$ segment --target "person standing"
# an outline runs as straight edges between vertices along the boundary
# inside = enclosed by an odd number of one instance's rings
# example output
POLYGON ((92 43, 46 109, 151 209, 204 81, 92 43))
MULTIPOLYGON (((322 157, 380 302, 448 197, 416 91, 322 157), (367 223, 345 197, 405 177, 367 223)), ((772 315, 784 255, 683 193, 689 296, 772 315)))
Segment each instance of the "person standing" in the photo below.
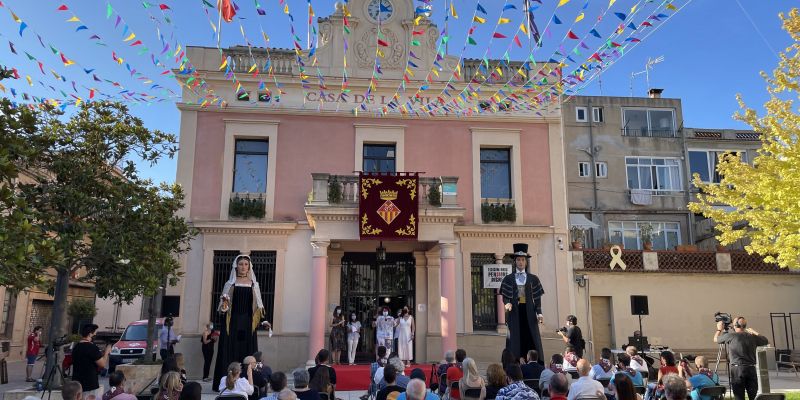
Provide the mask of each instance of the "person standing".
MULTIPOLYGON (((252 268, 250 257, 246 255, 239 255, 234 260, 229 279, 224 285, 217 310, 224 315, 223 323, 220 329, 213 382, 217 383, 224 377, 228 375, 228 367, 233 362, 240 362, 246 357, 256 352, 258 348, 256 331, 261 320, 264 316, 264 308, 261 296, 261 291, 252 268)), ((271 325, 267 320, 260 324, 271 329, 271 325)), ((217 389, 215 384, 212 389, 217 389)))
POLYGON ((32 378, 32 374, 36 360, 39 354, 41 346, 41 336, 43 329, 41 326, 36 326, 30 334, 27 339, 26 357, 27 361, 26 370, 26 382, 35 382, 32 378))
POLYGON ((382 345, 389 349, 393 348, 393 330, 396 323, 394 318, 389 315, 389 309, 385 307, 382 310, 382 314, 376 318, 375 324, 376 328, 376 335, 377 341, 376 345, 382 345))
POLYGON ((159 336, 160 354, 162 361, 174 355, 174 344, 177 344, 180 340, 180 336, 175 334, 174 330, 172 330, 173 322, 173 318, 169 316, 165 318, 164 323, 160 331, 159 336))
POLYGON ((585 343, 580 329, 577 325, 577 318, 573 315, 568 315, 566 319, 566 323, 565 327, 558 331, 558 333, 566 344, 572 345, 575 351, 575 353, 579 358, 583 358, 583 354, 585 347, 585 343))
POLYGON ((348 359, 350 365, 355 365, 355 360, 356 352, 358 344, 360 337, 361 325, 360 321, 357 320, 357 316, 355 312, 350 314, 350 320, 347 325, 348 337, 348 359))
POLYGON ((346 347, 346 343, 347 331, 345 326, 346 320, 342 314, 342 310, 340 306, 336 306, 333 312, 332 320, 330 326, 331 326, 330 339, 331 350, 333 354, 333 364, 340 364, 341 353, 346 347))
POLYGON ((768 339, 752 329, 747 328, 747 322, 744 317, 738 316, 733 321, 734 332, 728 332, 723 321, 717 322, 716 331, 714 338, 715 343, 727 345, 728 359, 730 363, 731 383, 733 393, 736 400, 744 400, 745 391, 750 400, 754 400, 758 390, 756 363, 756 347, 768 345, 768 339))
POLYGON ((79 343, 75 344, 72 351, 72 357, 73 367, 72 380, 80 383, 83 390, 84 396, 94 395, 99 398, 103 393, 97 393, 97 389, 99 389, 98 370, 106 367, 108 363, 108 357, 112 346, 106 346, 105 351, 101 352, 93 342, 98 326, 94 324, 87 324, 81 330, 81 334, 82 338, 79 343))
POLYGON ((527 272, 526 267, 531 256, 527 253, 528 245, 524 243, 513 244, 514 272, 505 276, 502 281, 500 290, 507 316, 508 334, 506 342, 506 346, 516 355, 526 354, 529 350, 534 349, 540 354, 544 354, 539 328, 539 324, 543 324, 543 317, 541 313, 541 299, 544 294, 544 290, 540 281, 536 275, 527 272))
POLYGON ((401 312, 401 316, 397 324, 398 328, 398 353, 399 357, 406 366, 410 366, 410 362, 413 358, 413 342, 415 335, 415 329, 414 318, 410 314, 408 306, 404 306, 401 312))
POLYGON ((202 381, 206 382, 210 381, 209 375, 211 363, 214 355, 214 346, 219 336, 219 335, 214 329, 214 323, 208 322, 202 334, 201 340, 202 344, 202 352, 204 360, 202 381))

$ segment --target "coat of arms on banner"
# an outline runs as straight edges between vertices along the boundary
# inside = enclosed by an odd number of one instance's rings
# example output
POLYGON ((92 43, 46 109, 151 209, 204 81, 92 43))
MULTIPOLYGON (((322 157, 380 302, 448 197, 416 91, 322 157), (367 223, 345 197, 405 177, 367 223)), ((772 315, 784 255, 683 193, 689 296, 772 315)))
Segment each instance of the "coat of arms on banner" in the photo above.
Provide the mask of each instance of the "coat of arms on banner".
POLYGON ((418 235, 418 174, 402 173, 389 174, 361 173, 359 179, 360 186, 359 205, 360 239, 401 240, 415 240, 418 235))

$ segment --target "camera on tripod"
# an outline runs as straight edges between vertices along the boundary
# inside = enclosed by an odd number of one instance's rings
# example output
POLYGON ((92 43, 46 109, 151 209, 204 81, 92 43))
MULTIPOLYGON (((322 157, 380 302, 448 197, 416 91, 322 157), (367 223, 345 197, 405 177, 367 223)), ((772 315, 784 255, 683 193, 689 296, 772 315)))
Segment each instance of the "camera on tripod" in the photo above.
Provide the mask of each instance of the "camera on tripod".
POLYGON ((715 322, 722 322, 724 331, 728 331, 730 329, 730 325, 733 323, 732 318, 730 314, 721 312, 717 312, 714 316, 715 318, 715 322))
POLYGON ((52 344, 52 346, 56 349, 58 349, 71 343, 71 342, 68 337, 68 334, 64 334, 63 336, 53 339, 52 344))

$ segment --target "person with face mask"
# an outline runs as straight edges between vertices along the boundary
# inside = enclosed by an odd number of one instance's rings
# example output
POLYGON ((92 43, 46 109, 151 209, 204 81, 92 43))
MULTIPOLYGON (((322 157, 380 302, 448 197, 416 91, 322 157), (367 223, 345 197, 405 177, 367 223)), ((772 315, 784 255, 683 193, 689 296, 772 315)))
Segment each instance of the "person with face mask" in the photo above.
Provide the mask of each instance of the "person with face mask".
POLYGON ((409 307, 405 306, 401 311, 401 315, 398 321, 398 353, 399 357, 406 366, 410 366, 410 362, 413 358, 413 344, 415 329, 414 319, 409 312, 409 307))
POLYGON ((348 359, 350 365, 355 365, 355 361, 356 351, 360 337, 361 325, 360 321, 358 321, 356 313, 350 313, 350 319, 347 325, 348 335, 348 359))
POLYGON ((393 331, 396 324, 395 319, 389 315, 389 309, 385 307, 381 310, 381 314, 377 317, 375 322, 376 332, 376 346, 384 346, 388 349, 393 349, 393 331))
POLYGON ((203 371, 203 376, 202 380, 208 383, 211 379, 209 377, 210 368, 214 353, 214 346, 219 336, 218 332, 215 335, 214 324, 210 322, 206 324, 206 325, 201 337, 202 347, 202 352, 204 360, 203 371))
POLYGON ((347 346, 346 342, 347 332, 345 325, 346 321, 342 313, 341 307, 337 306, 334 310, 331 323, 330 341, 331 349, 333 356, 333 364, 340 364, 341 353, 347 346))

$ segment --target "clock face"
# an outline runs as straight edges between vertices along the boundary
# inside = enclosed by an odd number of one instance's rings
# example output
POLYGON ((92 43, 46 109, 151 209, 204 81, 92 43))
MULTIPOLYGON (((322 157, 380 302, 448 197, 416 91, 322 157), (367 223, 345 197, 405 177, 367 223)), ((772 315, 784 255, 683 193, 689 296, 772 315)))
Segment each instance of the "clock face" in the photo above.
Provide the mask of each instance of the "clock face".
POLYGON ((389 0, 371 0, 367 7, 368 16, 376 22, 384 22, 391 18, 393 14, 394 10, 393 3, 389 0))

